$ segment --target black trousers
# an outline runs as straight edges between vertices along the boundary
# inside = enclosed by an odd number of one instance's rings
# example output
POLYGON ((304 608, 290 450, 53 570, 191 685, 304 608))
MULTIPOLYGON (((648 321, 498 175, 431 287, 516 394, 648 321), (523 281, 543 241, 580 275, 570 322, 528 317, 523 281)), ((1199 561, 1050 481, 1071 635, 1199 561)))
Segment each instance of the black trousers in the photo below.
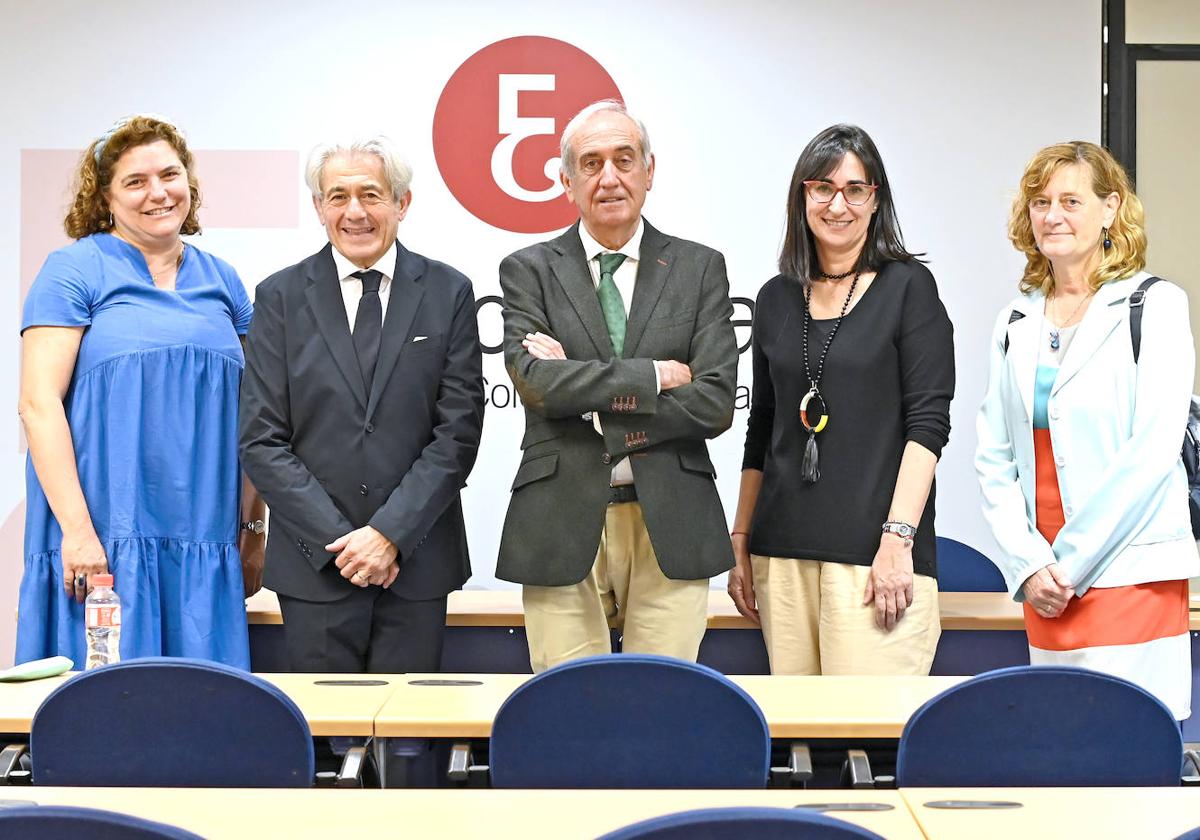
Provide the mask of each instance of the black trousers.
POLYGON ((446 619, 446 596, 430 600, 407 600, 377 586, 354 588, 345 598, 331 602, 311 602, 279 594, 279 601, 284 623, 284 645, 290 670, 297 672, 328 673, 426 673, 440 670, 446 619))

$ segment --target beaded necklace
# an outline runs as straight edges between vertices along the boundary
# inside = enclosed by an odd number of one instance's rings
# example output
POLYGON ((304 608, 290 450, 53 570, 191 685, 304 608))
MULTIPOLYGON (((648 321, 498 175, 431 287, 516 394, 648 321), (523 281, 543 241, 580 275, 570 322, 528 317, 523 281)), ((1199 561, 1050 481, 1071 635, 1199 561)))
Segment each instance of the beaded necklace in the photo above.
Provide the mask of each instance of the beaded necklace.
POLYGON ((812 319, 810 306, 812 291, 811 283, 804 292, 803 355, 805 372, 811 387, 801 401, 799 408, 800 421, 809 435, 805 448, 801 468, 801 478, 807 483, 815 483, 820 477, 816 434, 826 429, 829 418, 828 408, 819 388, 827 355, 853 297, 861 272, 856 270, 839 315, 825 340, 817 365, 816 376, 812 373, 809 362, 809 326, 812 319), (814 416, 818 418, 815 423, 810 420, 814 416), (819 405, 819 411, 814 411, 819 405))

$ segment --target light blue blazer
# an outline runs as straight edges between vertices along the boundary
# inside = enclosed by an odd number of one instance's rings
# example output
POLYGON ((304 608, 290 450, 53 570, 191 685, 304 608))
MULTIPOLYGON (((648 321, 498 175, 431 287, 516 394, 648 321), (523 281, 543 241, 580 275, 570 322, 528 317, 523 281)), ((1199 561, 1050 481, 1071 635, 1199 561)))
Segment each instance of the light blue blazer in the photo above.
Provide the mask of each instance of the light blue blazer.
POLYGON ((1200 556, 1190 530, 1186 478, 1179 454, 1189 410, 1195 361, 1186 294, 1176 285, 1159 281, 1145 295, 1139 363, 1133 362, 1128 297, 1149 274, 1143 273, 1102 286, 1091 303, 1063 359, 1047 407, 1065 523, 1051 546, 1035 528, 1035 470, 1032 425, 1035 377, 1044 327, 1044 299, 1041 292, 1017 297, 998 314, 991 339, 988 388, 977 419, 978 446, 975 463, 981 485, 984 515, 1001 550, 995 560, 1015 601, 1023 600, 1022 583, 1040 569, 1056 561, 1080 596, 1089 589, 1186 578, 1200 574, 1200 556), (1013 309, 1026 317, 1009 324, 1013 309))

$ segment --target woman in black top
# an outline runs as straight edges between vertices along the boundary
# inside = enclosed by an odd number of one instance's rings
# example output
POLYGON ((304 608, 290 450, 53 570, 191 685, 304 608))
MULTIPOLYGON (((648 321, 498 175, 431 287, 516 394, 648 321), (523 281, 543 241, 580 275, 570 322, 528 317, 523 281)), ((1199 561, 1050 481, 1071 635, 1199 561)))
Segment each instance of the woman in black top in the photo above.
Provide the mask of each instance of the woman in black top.
POLYGON ((802 152, 792 176, 779 274, 763 286, 757 299, 753 329, 753 392, 738 505, 732 536, 737 565, 729 575, 729 593, 742 614, 762 624, 773 673, 928 674, 940 632, 936 579, 933 478, 936 464, 949 433, 949 406, 954 386, 952 328, 929 270, 904 247, 883 163, 871 138, 859 127, 836 124, 817 135, 802 152))

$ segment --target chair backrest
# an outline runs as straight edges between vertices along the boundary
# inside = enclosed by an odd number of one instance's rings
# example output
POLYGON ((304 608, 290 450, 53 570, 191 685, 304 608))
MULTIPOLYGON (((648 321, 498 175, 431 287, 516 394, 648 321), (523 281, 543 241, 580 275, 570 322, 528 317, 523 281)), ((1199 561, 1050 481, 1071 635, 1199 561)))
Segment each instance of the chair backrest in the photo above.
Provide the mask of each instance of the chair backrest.
POLYGON ((46 698, 32 720, 30 744, 34 785, 255 787, 308 787, 313 782, 314 760, 311 733, 302 712, 277 687, 237 669, 209 661, 150 656, 114 664, 80 674, 61 685, 46 698))
POLYGON ((766 787, 770 754, 769 732, 761 710, 744 691, 712 668, 663 656, 633 654, 588 657, 559 665, 527 681, 506 700, 495 717, 490 744, 491 780, 495 788, 758 788, 766 787))
POLYGON ((83 837, 89 840, 204 840, 200 836, 176 827, 124 814, 88 808, 57 806, 28 806, 11 808, 0 808, 0 840, 78 840, 83 837))
POLYGON ((1007 589, 1003 574, 985 555, 970 546, 951 538, 938 536, 936 540, 938 587, 941 592, 1003 592, 1007 589))
POLYGON ((792 809, 764 807, 730 807, 687 811, 653 818, 630 825, 602 836, 599 840, 729 840, 884 840, 881 836, 865 828, 815 812, 792 809))
POLYGON ((990 671, 944 691, 923 705, 910 717, 901 737, 897 759, 897 782, 900 787, 1041 786, 1179 786, 1183 752, 1180 728, 1167 707, 1143 689, 1118 677, 1077 668, 1046 666, 1021 666, 990 671))

